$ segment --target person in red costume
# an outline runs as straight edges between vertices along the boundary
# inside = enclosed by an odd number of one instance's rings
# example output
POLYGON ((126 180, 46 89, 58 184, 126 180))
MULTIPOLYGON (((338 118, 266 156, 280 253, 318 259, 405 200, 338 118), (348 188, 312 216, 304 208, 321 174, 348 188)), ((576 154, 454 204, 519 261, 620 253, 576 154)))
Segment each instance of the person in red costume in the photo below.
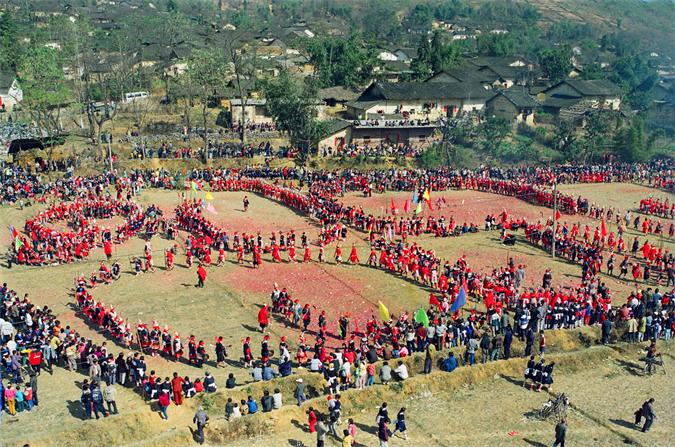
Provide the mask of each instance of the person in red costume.
POLYGON ((203 288, 206 280, 207 274, 206 270, 202 264, 200 264, 197 270, 198 282, 196 287, 203 288))
POLYGON ((262 308, 260 310, 258 314, 258 323, 261 330, 264 334, 269 323, 269 315, 268 308, 266 304, 264 304, 262 308))

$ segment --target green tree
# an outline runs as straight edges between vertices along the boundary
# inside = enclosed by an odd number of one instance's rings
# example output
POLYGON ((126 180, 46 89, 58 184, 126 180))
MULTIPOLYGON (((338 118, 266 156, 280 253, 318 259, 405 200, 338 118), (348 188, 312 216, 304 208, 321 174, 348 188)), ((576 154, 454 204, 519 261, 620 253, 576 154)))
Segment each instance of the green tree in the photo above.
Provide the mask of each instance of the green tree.
POLYGON ((415 79, 426 79, 433 74, 431 63, 431 58, 432 50, 431 43, 425 34, 423 35, 420 40, 416 57, 411 62, 411 70, 413 71, 415 79))
POLYGON ((408 18, 408 21, 412 26, 420 28, 430 28, 432 22, 434 18, 434 12, 432 8, 429 4, 421 3, 416 5, 411 11, 408 18))
POLYGON ((558 124, 553 140, 553 146, 565 159, 570 161, 575 160, 579 151, 579 147, 578 136, 574 125, 566 120, 561 120, 558 124))
POLYGON ((280 76, 265 82, 263 90, 267 103, 267 108, 279 129, 287 133, 291 144, 300 149, 300 161, 303 165, 309 156, 311 148, 316 146, 320 137, 326 128, 316 117, 317 113, 316 107, 318 103, 317 88, 312 82, 304 82, 291 76, 285 71, 280 76))
POLYGON ((188 63, 186 81, 191 84, 190 88, 197 90, 200 101, 200 114, 202 126, 204 130, 202 136, 204 142, 205 154, 209 144, 209 135, 207 131, 211 122, 211 114, 209 108, 209 99, 219 90, 225 86, 226 72, 226 62, 221 53, 215 49, 196 51, 191 57, 188 63))
POLYGON ((338 85, 358 88, 371 79, 373 68, 375 64, 375 53, 371 50, 365 49, 359 44, 359 40, 354 36, 347 39, 328 37, 317 37, 310 39, 305 39, 303 43, 309 59, 314 66, 322 86, 333 86, 338 85))
POLYGON ((443 40, 442 34, 436 31, 430 42, 425 35, 421 38, 416 58, 411 63, 411 67, 414 74, 417 79, 423 79, 431 75, 458 65, 461 61, 461 52, 459 48, 451 42, 446 44, 443 40))
POLYGON ((607 110, 598 110, 588 115, 584 129, 584 136, 581 142, 582 148, 581 161, 586 162, 593 160, 598 155, 606 153, 610 147, 615 128, 619 118, 615 111, 607 110))
POLYGON ((649 157, 649 151, 646 145, 645 139, 644 124, 643 120, 635 117, 629 126, 621 128, 617 133, 614 142, 614 153, 623 161, 630 163, 646 161, 649 157))
POLYGON ((397 14, 397 6, 394 2, 387 0, 371 0, 368 4, 368 8, 366 8, 362 17, 362 28, 366 37, 378 39, 394 39, 398 38, 402 31, 401 23, 397 14))
POLYGON ((621 87, 626 93, 626 98, 631 107, 638 110, 644 110, 650 103, 652 90, 658 79, 656 70, 650 66, 646 58, 641 55, 632 55, 617 59, 612 64, 610 70, 609 79, 621 87))
POLYGON ((538 55, 539 62, 543 73, 551 82, 557 82, 567 77, 572 67, 571 59, 567 47, 562 47, 560 48, 547 48, 540 51, 538 55))
POLYGON ((64 107, 71 97, 71 93, 66 85, 62 68, 63 63, 58 52, 52 48, 41 46, 36 46, 29 48, 20 68, 22 89, 24 94, 23 105, 36 123, 51 136, 55 136, 61 129, 61 113, 64 107))
POLYGON ((15 71, 21 64, 22 53, 22 48, 19 42, 18 35, 18 27, 10 12, 4 11, 0 17, 0 70, 15 71))
POLYGON ((501 144, 510 132, 511 128, 509 123, 506 119, 500 118, 492 117, 487 119, 484 123, 479 126, 477 130, 478 134, 478 144, 481 149, 491 154, 496 154, 501 144))
POLYGON ((439 20, 448 21, 453 20, 459 16, 468 16, 471 12, 471 7, 465 0, 446 0, 436 3, 434 11, 434 17, 439 20))
POLYGON ((596 61, 591 63, 584 66, 583 71, 581 75, 583 79, 592 80, 603 79, 605 76, 604 70, 601 67, 596 61))
POLYGON ((253 27, 253 20, 250 16, 247 11, 243 10, 235 10, 232 14, 229 19, 232 24, 238 29, 249 28, 253 27))
POLYGON ((457 46, 452 43, 447 44, 443 42, 443 38, 441 33, 437 31, 434 34, 431 43, 431 53, 429 63, 434 73, 437 73, 445 69, 447 69, 457 65, 461 62, 461 52, 457 46))
POLYGON ((512 33, 502 34, 482 33, 476 40, 477 49, 479 54, 494 56, 506 56, 513 55, 515 51, 515 41, 512 33))

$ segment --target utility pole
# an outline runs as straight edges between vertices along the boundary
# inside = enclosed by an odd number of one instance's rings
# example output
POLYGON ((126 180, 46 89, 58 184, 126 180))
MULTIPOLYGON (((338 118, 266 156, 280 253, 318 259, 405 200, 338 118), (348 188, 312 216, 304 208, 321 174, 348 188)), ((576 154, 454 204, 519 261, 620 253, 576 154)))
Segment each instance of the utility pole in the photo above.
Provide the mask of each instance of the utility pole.
POLYGON ((113 170, 112 152, 111 145, 112 137, 112 133, 108 134, 108 151, 109 167, 111 174, 113 170))
POLYGON ((448 167, 451 167, 453 160, 452 161, 451 149, 454 140, 454 136, 452 132, 457 125, 457 121, 452 118, 448 118, 448 123, 441 123, 443 136, 441 143, 445 151, 447 159, 447 163, 448 167))
POLYGON ((552 244, 552 258, 555 259, 555 240, 557 225, 557 182, 554 182, 553 186, 554 206, 553 221, 552 244))

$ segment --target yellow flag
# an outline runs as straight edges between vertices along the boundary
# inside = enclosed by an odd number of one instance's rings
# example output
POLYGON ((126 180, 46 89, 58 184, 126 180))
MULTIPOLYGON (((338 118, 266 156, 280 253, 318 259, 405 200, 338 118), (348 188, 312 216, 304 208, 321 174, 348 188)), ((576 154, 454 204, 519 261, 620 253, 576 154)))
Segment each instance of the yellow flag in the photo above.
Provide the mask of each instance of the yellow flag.
POLYGON ((379 311, 381 319, 383 322, 387 322, 391 319, 390 318, 389 312, 386 306, 380 301, 378 301, 379 305, 379 311))
POLYGON ((205 197, 205 199, 211 201, 209 200, 213 200, 213 194, 212 196, 211 192, 206 192, 205 197))
POLYGON ((430 199, 430 193, 429 189, 425 189, 425 193, 424 191, 423 196, 424 200, 429 201, 430 199))

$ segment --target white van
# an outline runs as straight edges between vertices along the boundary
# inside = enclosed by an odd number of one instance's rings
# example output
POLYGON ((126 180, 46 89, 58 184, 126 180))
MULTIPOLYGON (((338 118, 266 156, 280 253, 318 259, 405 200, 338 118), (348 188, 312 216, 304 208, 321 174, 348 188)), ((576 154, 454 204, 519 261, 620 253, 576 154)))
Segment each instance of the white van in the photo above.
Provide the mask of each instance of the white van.
POLYGON ((147 99, 149 96, 148 92, 144 91, 140 91, 138 92, 134 92, 126 93, 125 96, 125 102, 127 103, 142 99, 147 99))

